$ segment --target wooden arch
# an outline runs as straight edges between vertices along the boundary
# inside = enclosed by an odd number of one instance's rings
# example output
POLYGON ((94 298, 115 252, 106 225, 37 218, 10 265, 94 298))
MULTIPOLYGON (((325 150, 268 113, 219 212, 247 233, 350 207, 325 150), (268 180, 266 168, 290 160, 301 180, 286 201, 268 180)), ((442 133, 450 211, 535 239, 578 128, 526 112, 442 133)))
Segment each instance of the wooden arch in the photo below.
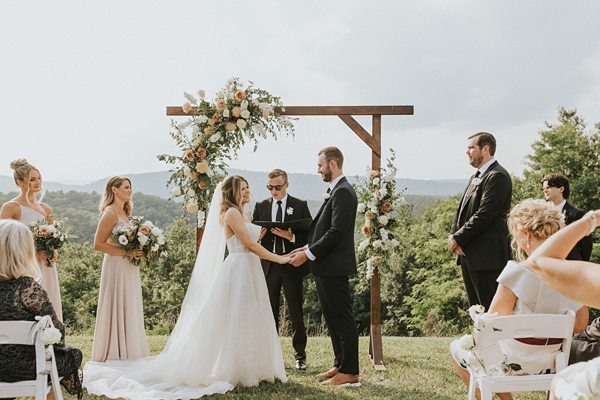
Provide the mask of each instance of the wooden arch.
MULTIPOLYGON (((391 105, 389 106, 286 106, 282 108, 277 107, 274 112, 289 116, 337 116, 371 149, 372 157, 372 169, 379 171, 381 167, 381 115, 414 115, 414 105, 391 105), (370 133, 352 116, 357 115, 372 115, 372 128, 370 133)), ((370 303, 370 333, 369 354, 376 370, 384 370, 381 321, 381 310, 380 277, 376 269, 371 280, 370 303)), ((167 116, 190 116, 179 106, 167 106, 166 111, 167 116)), ((197 229, 197 236, 198 246, 202 238, 203 229, 197 229)))

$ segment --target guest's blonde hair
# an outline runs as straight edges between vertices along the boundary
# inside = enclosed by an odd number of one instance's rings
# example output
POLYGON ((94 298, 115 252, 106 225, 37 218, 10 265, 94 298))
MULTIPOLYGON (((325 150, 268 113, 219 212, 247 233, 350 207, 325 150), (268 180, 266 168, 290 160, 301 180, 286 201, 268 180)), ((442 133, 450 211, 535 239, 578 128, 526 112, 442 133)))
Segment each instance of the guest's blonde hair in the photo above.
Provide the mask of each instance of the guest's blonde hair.
MULTIPOLYGON (((129 178, 120 176, 113 176, 106 182, 103 196, 100 202, 99 209, 100 213, 102 214, 105 208, 113 203, 115 199, 115 196, 112 190, 113 187, 120 188, 122 184, 126 181, 132 186, 131 180, 129 178)), ((132 201, 128 201, 124 204, 123 209, 127 216, 130 216, 132 211, 133 205, 132 201)))
POLYGON ((32 234, 29 228, 21 222, 10 219, 0 220, 0 281, 17 279, 23 276, 29 276, 39 281, 41 277, 39 266, 36 255, 32 234))
MULTIPOLYGON (((37 171, 40 175, 40 181, 42 178, 41 173, 38 168, 29 163, 26 159, 18 159, 10 162, 10 168, 14 170, 13 177, 15 182, 18 186, 19 180, 27 185, 27 189, 25 193, 25 197, 27 202, 29 203, 28 195, 30 190, 29 187, 29 180, 32 171, 37 171)), ((40 202, 44 196, 42 195, 39 200, 40 202)))
POLYGON ((538 199, 526 199, 517 204, 509 213, 507 221, 510 232, 513 238, 512 243, 513 248, 517 254, 518 261, 523 261, 526 257, 523 251, 516 242, 515 237, 518 232, 530 233, 536 238, 540 240, 545 240, 564 226, 564 217, 561 212, 548 202, 538 199))

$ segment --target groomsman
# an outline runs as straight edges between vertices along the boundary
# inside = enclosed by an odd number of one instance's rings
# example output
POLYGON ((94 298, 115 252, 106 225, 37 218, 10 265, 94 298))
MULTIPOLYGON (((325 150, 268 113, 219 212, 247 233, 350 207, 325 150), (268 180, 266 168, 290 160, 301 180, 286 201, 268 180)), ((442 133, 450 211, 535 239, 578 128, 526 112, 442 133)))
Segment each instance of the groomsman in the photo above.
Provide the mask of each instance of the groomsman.
MULTIPOLYGON (((297 370, 306 370, 306 351, 307 338, 303 316, 303 278, 310 272, 307 262, 299 268, 294 268, 291 264, 282 265, 265 260, 261 260, 266 279, 273 314, 278 331, 281 291, 283 289, 289 313, 292 330, 292 342, 296 358, 295 366, 297 370)), ((253 216, 253 221, 272 221, 283 222, 311 218, 307 202, 296 198, 286 193, 289 185, 287 173, 280 169, 275 169, 268 174, 267 189, 271 192, 271 197, 255 205, 253 216)), ((307 243, 308 232, 295 232, 291 229, 285 230, 277 227, 267 231, 264 227, 260 237, 261 244, 268 250, 280 255, 286 254, 297 248, 302 247, 307 243)))
POLYGON ((461 266, 462 274, 470 305, 480 304, 488 310, 497 287, 497 278, 511 256, 508 229, 506 219, 511 204, 512 184, 510 175, 494 158, 496 147, 496 141, 492 133, 480 132, 468 137, 467 155, 470 165, 477 169, 476 173, 471 177, 457 209, 448 240, 448 248, 457 255, 457 265, 461 266))
MULTIPOLYGON (((552 173, 545 176, 541 181, 543 191, 545 199, 553 203, 556 208, 564 214, 566 226, 584 216, 585 212, 573 206, 568 200, 570 194, 569 181, 567 177, 556 173, 552 173)), ((593 243, 591 234, 581 239, 570 252, 566 259, 571 260, 578 260, 589 261, 591 256, 593 243)))

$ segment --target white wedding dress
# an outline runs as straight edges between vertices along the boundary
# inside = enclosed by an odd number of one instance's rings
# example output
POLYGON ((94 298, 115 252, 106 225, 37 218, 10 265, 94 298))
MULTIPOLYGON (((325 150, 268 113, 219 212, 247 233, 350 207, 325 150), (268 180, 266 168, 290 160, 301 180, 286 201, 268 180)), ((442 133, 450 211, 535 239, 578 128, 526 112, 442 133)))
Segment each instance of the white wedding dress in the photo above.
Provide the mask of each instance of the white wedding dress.
MULTIPOLYGON (((155 357, 134 361, 111 361, 104 363, 87 363, 84 369, 84 386, 90 393, 114 398, 121 397, 129 399, 190 399, 216 393, 224 393, 238 386, 256 386, 262 381, 287 381, 280 344, 271 310, 266 283, 259 258, 248 250, 235 235, 226 240, 223 228, 219 226, 220 184, 215 190, 202 243, 178 321, 162 353, 155 357), (229 253, 228 257, 223 261, 225 242, 229 253)), ((258 238, 260 228, 247 222, 246 226, 254 237, 258 238)))

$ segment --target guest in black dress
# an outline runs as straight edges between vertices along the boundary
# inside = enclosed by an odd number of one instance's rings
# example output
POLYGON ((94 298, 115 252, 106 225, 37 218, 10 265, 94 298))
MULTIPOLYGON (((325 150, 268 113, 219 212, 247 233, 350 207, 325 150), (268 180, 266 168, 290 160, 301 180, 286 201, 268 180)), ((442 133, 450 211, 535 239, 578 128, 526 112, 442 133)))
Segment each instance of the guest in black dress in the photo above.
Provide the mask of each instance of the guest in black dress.
MULTIPOLYGON (((59 376, 63 377, 61 384, 71 394, 76 394, 80 399, 82 395, 80 369, 82 358, 82 354, 80 350, 64 344, 64 325, 58 319, 46 292, 38 282, 40 272, 37 264, 32 235, 29 229, 23 224, 14 220, 0 220, 0 321, 13 321, 22 320, 35 321, 36 316, 49 315, 52 319, 54 326, 62 332, 63 338, 59 344, 54 345, 54 352, 59 376)), ((5 344, 0 346, 0 382, 13 382, 36 379, 35 354, 34 346, 5 344)))

